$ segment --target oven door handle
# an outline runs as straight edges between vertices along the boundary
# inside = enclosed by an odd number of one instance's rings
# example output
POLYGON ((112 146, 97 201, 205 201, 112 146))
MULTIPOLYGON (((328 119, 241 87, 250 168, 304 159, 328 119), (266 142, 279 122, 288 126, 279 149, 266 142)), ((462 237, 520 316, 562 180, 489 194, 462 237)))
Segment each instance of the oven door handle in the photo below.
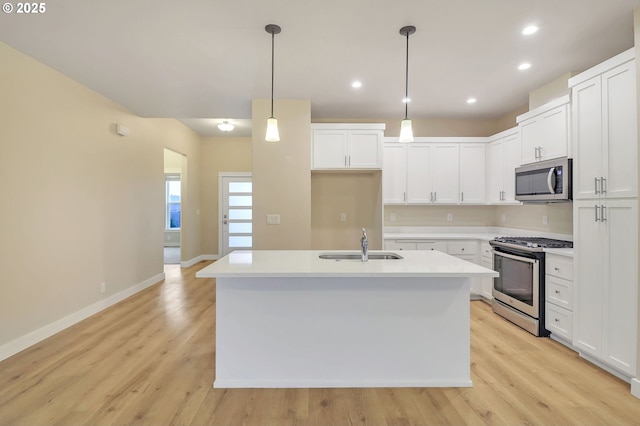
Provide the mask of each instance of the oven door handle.
POLYGON ((514 260, 526 262, 535 265, 539 263, 540 262, 536 259, 532 259, 527 257, 523 257, 507 253, 493 249, 492 252, 493 253, 499 256, 509 258, 514 260))

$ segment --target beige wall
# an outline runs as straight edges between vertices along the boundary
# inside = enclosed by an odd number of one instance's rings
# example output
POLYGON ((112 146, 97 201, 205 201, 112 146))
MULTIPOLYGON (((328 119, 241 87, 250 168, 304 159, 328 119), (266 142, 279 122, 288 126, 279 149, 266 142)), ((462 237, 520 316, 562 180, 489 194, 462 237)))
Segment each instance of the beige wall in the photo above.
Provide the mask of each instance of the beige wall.
POLYGON ((313 173, 311 180, 311 225, 312 229, 311 240, 311 249, 358 249, 363 227, 366 228, 370 249, 382 249, 382 194, 381 171, 368 173, 313 173), (341 213, 346 213, 346 221, 341 220, 341 213))
POLYGON ((495 218, 494 206, 442 206, 410 205, 387 205, 384 209, 384 222, 385 226, 493 226, 495 218), (453 221, 447 221, 447 216, 450 212, 453 216, 453 221), (391 221, 391 215, 395 215, 396 221, 391 221))
POLYGON ((199 221, 194 217, 199 201, 199 168, 198 161, 200 141, 197 135, 175 120, 143 119, 70 79, 0 42, 0 118, 0 152, 3 207, 0 211, 0 222, 3 226, 0 242, 0 346, 163 272, 164 187, 163 150, 165 146, 188 156, 189 162, 184 248, 188 256, 199 253, 199 221), (130 136, 122 137, 115 133, 115 122, 130 127, 130 136), (99 292, 102 281, 106 283, 106 293, 99 292))
MULTIPOLYGON (((412 119, 413 132, 415 137, 480 137, 489 136, 514 126, 515 124, 515 119, 510 127, 500 128, 502 121, 490 119, 484 120, 454 119, 440 118, 428 119, 412 119)), ((344 119, 314 118, 313 123, 385 123, 386 126, 384 134, 385 137, 395 137, 399 136, 401 118, 395 119, 344 119)))
POLYGON ((252 164, 252 138, 232 137, 210 137, 202 139, 202 154, 201 158, 202 166, 202 254, 218 255, 222 252, 219 248, 218 216, 219 212, 219 182, 218 178, 220 172, 251 172, 252 164))
POLYGON ((274 113, 278 121, 281 142, 265 142, 266 119, 270 116, 270 99, 254 99, 252 103, 252 165, 254 197, 254 229, 253 240, 255 249, 309 249, 311 245, 311 200, 310 147, 311 135, 310 102, 303 100, 275 100, 274 113), (266 214, 279 214, 281 223, 277 225, 266 225, 266 214))
POLYGON ((384 212, 384 220, 385 226, 496 226, 570 235, 572 234, 572 203, 559 203, 557 204, 531 205, 497 206, 398 206, 386 205, 384 212), (447 221, 447 216, 450 212, 453 216, 453 221, 447 221), (543 218, 546 214, 548 223, 543 225, 543 218), (395 214, 396 220, 391 222, 391 214, 395 214), (501 221, 504 213, 506 221, 501 221))
POLYGON ((529 109, 532 110, 545 104, 553 100, 570 94, 570 90, 568 86, 568 80, 576 74, 574 73, 568 72, 543 86, 529 93, 529 109))
POLYGON ((555 204, 531 205, 499 206, 495 206, 495 213, 494 222, 495 226, 523 229, 544 232, 571 235, 573 234, 573 224, 572 203, 557 203, 555 204), (547 216, 548 223, 543 225, 543 216, 547 216), (502 221, 502 215, 505 215, 505 222, 502 221))

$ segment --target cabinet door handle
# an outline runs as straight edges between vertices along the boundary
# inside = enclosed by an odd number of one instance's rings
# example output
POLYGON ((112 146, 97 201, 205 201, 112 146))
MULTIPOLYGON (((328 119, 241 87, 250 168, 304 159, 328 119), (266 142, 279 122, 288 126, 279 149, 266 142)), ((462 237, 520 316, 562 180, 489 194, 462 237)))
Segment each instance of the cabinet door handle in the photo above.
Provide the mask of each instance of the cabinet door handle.
POLYGON ((403 202, 406 202, 407 201, 406 192, 403 192, 403 202))
POLYGON ((349 154, 348 159, 348 165, 350 168, 351 164, 351 157, 349 154))
POLYGON ((556 271, 559 271, 559 267, 554 267, 555 272, 556 271))
POLYGON ((464 202, 464 192, 461 192, 461 202, 464 202))
POLYGON ((437 200, 437 192, 434 192, 434 202, 438 201, 437 200))
POLYGON ((601 220, 602 222, 606 222, 607 221, 606 214, 606 207, 603 205, 601 205, 601 220))
POLYGON ((345 154, 344 159, 344 163, 346 169, 347 166, 347 157, 345 154))
POLYGON ((607 192, 607 179, 603 177, 601 177, 601 190, 602 194, 606 194, 607 192))
POLYGON ((596 193, 596 195, 600 193, 599 188, 599 179, 596 177, 594 177, 595 195, 596 193))
POLYGON ((535 147, 535 159, 538 159, 539 157, 538 151, 539 147, 535 147))
POLYGON ((599 207, 596 203, 595 208, 595 222, 601 221, 600 220, 598 213, 599 207))
POLYGON ((559 290, 555 290, 555 294, 560 294, 560 291, 559 290))

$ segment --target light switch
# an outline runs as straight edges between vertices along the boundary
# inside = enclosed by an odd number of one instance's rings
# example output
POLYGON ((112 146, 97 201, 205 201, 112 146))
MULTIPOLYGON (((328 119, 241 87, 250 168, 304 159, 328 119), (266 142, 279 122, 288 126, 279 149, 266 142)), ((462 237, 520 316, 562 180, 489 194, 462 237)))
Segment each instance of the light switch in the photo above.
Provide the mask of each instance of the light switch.
POLYGON ((275 225, 279 225, 280 223, 280 215, 278 214, 267 214, 266 218, 267 224, 275 225))

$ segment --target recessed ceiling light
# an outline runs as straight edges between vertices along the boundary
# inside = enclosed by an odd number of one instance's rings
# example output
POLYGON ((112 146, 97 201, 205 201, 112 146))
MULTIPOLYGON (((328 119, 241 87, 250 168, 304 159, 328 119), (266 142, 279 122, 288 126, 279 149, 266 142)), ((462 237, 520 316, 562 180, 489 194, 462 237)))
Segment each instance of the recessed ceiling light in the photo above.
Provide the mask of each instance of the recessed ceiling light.
POLYGON ((403 98, 402 102, 404 103, 408 103, 412 101, 411 100, 410 98, 403 98))
POLYGON ((362 83, 359 81, 356 81, 352 82, 351 86, 354 88, 360 88, 362 87, 362 83))
POLYGON ((531 66, 531 64, 529 63, 523 63, 518 66, 519 71, 520 70, 526 70, 530 68, 531 66))
POLYGON ((539 28, 537 26, 533 25, 529 25, 522 30, 522 34, 525 35, 529 35, 533 34, 537 32, 539 28))
POLYGON ((475 98, 470 98, 465 101, 469 104, 473 104, 477 102, 477 99, 475 98))

